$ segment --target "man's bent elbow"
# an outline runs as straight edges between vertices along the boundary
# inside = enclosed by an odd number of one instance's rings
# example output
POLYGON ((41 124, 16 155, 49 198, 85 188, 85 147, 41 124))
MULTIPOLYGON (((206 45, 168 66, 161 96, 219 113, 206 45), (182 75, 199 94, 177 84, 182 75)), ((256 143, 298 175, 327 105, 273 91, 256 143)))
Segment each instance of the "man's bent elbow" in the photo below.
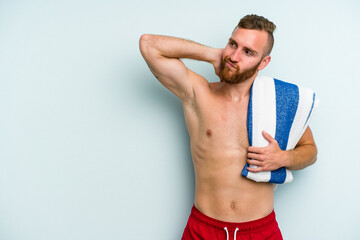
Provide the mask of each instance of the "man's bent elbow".
POLYGON ((312 161, 311 164, 311 165, 315 164, 315 163, 317 160, 317 156, 315 156, 312 161))
POLYGON ((151 35, 149 34, 142 34, 140 38, 140 45, 145 42, 149 40, 151 37, 151 35))
POLYGON ((314 149, 313 158, 310 165, 313 165, 317 160, 317 156, 318 150, 316 145, 314 145, 314 149))
POLYGON ((149 48, 152 37, 152 35, 150 34, 145 34, 141 35, 139 42, 139 47, 142 54, 144 54, 149 48))

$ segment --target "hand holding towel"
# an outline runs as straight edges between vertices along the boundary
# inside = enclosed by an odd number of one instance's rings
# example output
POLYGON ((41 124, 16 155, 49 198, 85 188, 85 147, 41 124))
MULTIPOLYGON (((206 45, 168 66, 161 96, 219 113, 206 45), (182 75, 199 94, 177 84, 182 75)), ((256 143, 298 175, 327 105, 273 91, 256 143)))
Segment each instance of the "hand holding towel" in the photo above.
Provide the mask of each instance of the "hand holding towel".
MULTIPOLYGON (((301 87, 291 83, 286 82, 262 75, 258 75, 252 85, 248 108, 247 125, 249 142, 250 146, 261 147, 267 146, 270 143, 262 136, 262 131, 266 132, 276 139, 281 150, 290 150, 294 148, 308 126, 310 118, 313 113, 318 101, 314 92, 310 89, 301 87)), ((283 167, 273 171, 264 171, 255 173, 247 171, 246 167, 257 167, 247 164, 243 167, 242 175, 257 182, 286 183, 292 182, 293 178, 291 171, 283 167)))

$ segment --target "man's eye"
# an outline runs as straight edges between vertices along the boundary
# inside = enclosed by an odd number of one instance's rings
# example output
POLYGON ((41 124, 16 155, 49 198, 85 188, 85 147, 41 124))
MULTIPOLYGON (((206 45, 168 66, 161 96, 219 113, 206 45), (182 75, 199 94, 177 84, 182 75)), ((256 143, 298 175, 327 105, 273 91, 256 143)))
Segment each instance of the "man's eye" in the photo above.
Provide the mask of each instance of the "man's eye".
POLYGON ((245 50, 245 54, 249 56, 253 55, 252 54, 252 52, 247 50, 245 50))
POLYGON ((229 46, 235 47, 237 45, 233 42, 228 43, 231 45, 229 46))

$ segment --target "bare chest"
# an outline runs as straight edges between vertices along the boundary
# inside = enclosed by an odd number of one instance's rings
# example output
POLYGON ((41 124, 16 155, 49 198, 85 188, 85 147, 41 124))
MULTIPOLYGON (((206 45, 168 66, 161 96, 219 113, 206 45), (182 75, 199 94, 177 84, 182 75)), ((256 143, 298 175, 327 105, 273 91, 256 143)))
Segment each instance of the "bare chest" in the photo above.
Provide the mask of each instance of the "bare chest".
POLYGON ((197 103, 196 110, 191 112, 192 113, 185 114, 185 118, 191 138, 202 145, 206 145, 207 147, 232 149, 241 148, 247 148, 248 144, 247 124, 247 111, 248 103, 247 101, 237 102, 231 102, 215 96, 207 96, 206 98, 198 99, 197 103))
POLYGON ((204 135, 203 137, 211 141, 220 141, 237 144, 243 144, 244 141, 247 141, 247 129, 246 125, 247 115, 247 105, 239 103, 215 102, 208 101, 208 102, 199 105, 199 123, 198 134, 204 135))

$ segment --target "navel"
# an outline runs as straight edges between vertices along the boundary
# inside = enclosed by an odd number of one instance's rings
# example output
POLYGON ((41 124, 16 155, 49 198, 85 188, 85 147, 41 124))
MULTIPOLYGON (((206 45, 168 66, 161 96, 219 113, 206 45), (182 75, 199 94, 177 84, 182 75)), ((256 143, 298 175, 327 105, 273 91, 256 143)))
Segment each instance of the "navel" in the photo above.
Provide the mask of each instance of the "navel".
POLYGON ((206 132, 206 134, 209 138, 210 137, 212 136, 212 132, 209 128, 206 132))
POLYGON ((234 202, 232 202, 230 206, 232 208, 230 209, 235 209, 236 207, 236 203, 234 202))

